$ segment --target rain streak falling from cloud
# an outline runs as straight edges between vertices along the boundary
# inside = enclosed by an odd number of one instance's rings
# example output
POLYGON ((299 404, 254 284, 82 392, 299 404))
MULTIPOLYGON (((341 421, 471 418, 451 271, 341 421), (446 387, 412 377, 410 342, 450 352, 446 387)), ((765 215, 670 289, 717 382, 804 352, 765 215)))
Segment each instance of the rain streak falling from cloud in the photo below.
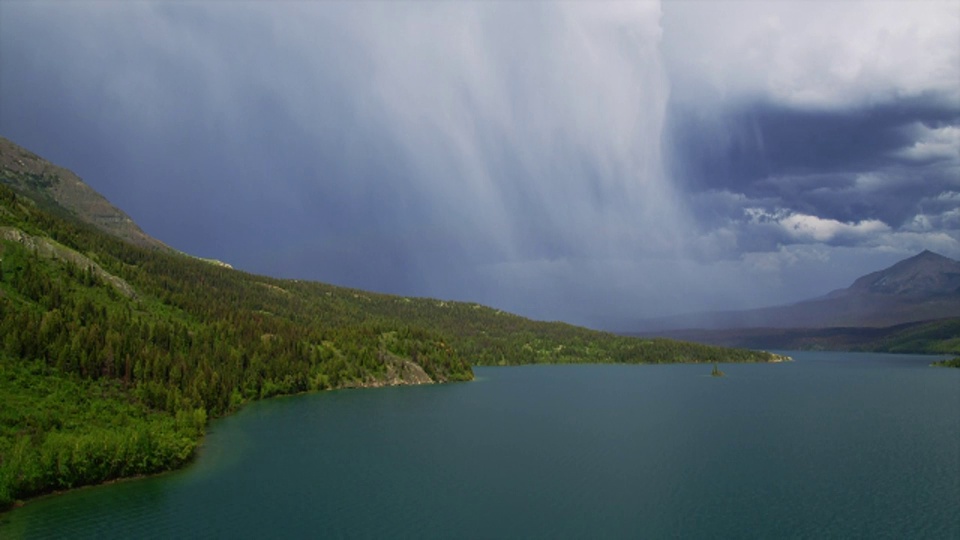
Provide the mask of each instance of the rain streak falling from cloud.
POLYGON ((249 271, 320 280, 390 292, 478 301, 537 317, 626 330, 643 317, 703 309, 743 307, 802 299, 849 283, 854 277, 926 248, 959 257, 960 131, 960 12, 954 3, 849 2, 407 3, 4 3, 0 8, 0 133, 73 169, 130 214, 149 232, 185 251, 221 258, 249 271))

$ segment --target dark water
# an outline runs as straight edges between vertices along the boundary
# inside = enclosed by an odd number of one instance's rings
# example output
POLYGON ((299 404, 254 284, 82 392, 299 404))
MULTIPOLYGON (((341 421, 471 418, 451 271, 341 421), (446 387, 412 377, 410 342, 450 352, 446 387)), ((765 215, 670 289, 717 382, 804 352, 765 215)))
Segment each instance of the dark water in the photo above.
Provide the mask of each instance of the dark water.
POLYGON ((593 538, 600 537, 651 538, 781 537, 960 538, 960 370, 929 368, 930 357, 795 352, 796 363, 773 365, 723 365, 726 378, 712 378, 706 365, 630 366, 544 366, 475 369, 479 381, 455 385, 334 392, 265 401, 213 424, 199 461, 185 471, 45 498, 0 517, 0 538, 259 538, 276 537, 593 538))

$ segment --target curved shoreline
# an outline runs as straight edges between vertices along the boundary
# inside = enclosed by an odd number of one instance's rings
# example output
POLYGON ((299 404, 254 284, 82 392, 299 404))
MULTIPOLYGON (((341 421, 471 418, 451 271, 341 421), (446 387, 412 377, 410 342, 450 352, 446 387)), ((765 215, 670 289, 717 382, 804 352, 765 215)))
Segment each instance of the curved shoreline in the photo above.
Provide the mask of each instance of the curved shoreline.
MULTIPOLYGON (((56 489, 35 494, 26 498, 12 500, 8 506, 0 507, 0 516, 42 498, 57 496, 82 489, 122 482, 154 477, 184 469, 194 463, 200 450, 206 433, 206 425, 203 431, 193 440, 194 448, 189 458, 175 466, 148 473, 143 473, 127 476, 112 477, 101 482, 88 483, 64 489, 56 489)), ((401 374, 384 380, 352 381, 337 387, 289 394, 279 394, 242 403, 238 408, 211 419, 211 422, 225 418, 241 411, 247 404, 262 400, 303 395, 336 390, 346 390, 403 386, 417 386, 427 384, 445 384, 453 382, 470 382, 473 378, 466 381, 443 381, 425 380, 419 376, 419 371, 416 376, 407 379, 401 374)), ((727 363, 777 363, 792 361, 791 357, 763 351, 770 355, 766 362, 724 362, 727 363)), ((704 360, 695 362, 645 363, 624 364, 627 365, 646 365, 697 364, 710 363, 704 360)), ((613 364, 618 362, 603 363, 597 362, 578 362, 583 365, 598 364, 613 364)), ((562 365, 568 363, 558 363, 552 365, 562 365)), ((498 367, 496 366, 480 366, 484 367, 498 367)))

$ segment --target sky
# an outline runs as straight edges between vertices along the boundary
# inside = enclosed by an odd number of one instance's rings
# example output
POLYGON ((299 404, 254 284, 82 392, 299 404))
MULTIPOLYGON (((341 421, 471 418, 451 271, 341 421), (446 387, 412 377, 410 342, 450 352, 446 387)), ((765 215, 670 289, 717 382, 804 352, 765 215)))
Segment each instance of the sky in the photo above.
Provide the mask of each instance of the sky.
POLYGON ((819 296, 925 249, 960 259, 960 1, 861 1, 415 2, 186 2, 0 1, 0 134, 74 172, 132 217, 147 233, 186 253, 223 260, 242 270, 280 277, 315 280, 388 293, 478 302, 527 316, 619 331, 641 330, 646 319, 685 313, 776 305, 819 296))

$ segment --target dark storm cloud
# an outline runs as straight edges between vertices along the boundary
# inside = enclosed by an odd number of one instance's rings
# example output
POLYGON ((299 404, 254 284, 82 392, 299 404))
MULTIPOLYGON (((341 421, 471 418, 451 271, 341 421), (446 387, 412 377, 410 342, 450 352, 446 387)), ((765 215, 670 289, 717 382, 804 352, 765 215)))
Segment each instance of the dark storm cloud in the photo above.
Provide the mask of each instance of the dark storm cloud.
POLYGON ((795 300, 844 285, 847 280, 926 247, 959 257, 956 208, 958 124, 956 19, 947 4, 738 2, 473 3, 333 2, 220 3, 2 2, 0 6, 0 134, 76 171, 152 234, 186 252, 223 259, 242 269, 392 292, 479 301, 532 316, 620 328, 638 317, 795 300))
POLYGON ((3 96, 0 128, 6 136, 74 169, 160 239, 188 252, 220 258, 243 269, 394 292, 480 300, 537 316, 590 322, 570 304, 564 291, 575 283, 596 281, 595 273, 619 259, 670 252, 683 217, 661 170, 657 144, 667 94, 656 45, 658 9, 655 4, 547 5, 304 4, 37 4, 3 5, 3 96), (552 296, 548 300, 520 303, 519 287, 533 287, 552 296))
POLYGON ((688 191, 692 213, 698 217, 700 240, 690 243, 692 254, 704 260, 718 259, 747 260, 747 253, 770 254, 792 265, 797 253, 835 257, 844 248, 905 253, 928 247, 956 257, 960 251, 960 229, 930 225, 951 223, 951 209, 936 201, 950 200, 960 189, 960 51, 955 38, 960 12, 945 3, 925 3, 916 18, 908 17, 898 3, 873 4, 860 2, 818 3, 685 2, 665 5, 665 49, 673 86, 665 130, 668 171, 688 191), (673 27, 700 30, 686 35, 668 31, 673 27))
MULTIPOLYGON (((689 117, 689 111, 678 110, 667 124, 675 154, 671 158, 673 177, 687 185, 693 205, 703 228, 726 227, 734 231, 738 242, 725 255, 734 256, 745 251, 769 251, 780 245, 815 242, 833 246, 890 245, 892 233, 916 231, 916 223, 952 223, 940 214, 953 210, 942 203, 960 190, 960 106, 938 97, 872 106, 866 109, 811 111, 767 104, 728 112, 722 123, 731 135, 716 136, 716 132, 700 129, 689 117)), ((951 236, 928 239, 939 249, 955 253, 956 227, 939 228, 951 236)), ((911 233, 905 246, 922 247, 922 241, 911 233)))
POLYGON ((731 134, 718 142, 711 140, 717 135, 698 122, 694 112, 677 103, 672 106, 667 137, 677 154, 673 164, 678 179, 695 185, 749 190, 759 180, 774 176, 799 176, 811 174, 847 173, 889 167, 903 160, 894 154, 917 140, 910 128, 918 124, 930 127, 960 126, 960 104, 945 103, 943 99, 932 97, 928 100, 888 103, 866 108, 818 111, 803 110, 776 104, 753 104, 748 108, 727 111, 720 124, 731 134))

